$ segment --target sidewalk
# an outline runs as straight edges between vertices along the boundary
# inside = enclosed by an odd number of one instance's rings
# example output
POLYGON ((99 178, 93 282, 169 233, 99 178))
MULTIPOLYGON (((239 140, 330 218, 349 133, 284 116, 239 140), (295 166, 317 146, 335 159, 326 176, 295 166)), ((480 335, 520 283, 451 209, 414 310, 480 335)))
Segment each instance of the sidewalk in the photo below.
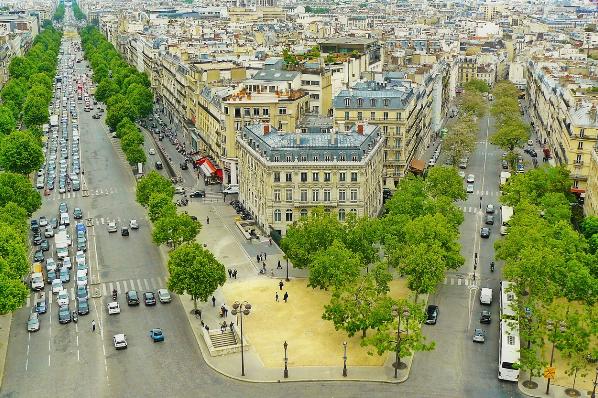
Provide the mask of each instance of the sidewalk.
POLYGON ((589 397, 592 392, 590 391, 576 390, 580 393, 576 396, 575 390, 557 385, 551 384, 549 394, 545 394, 546 390, 547 380, 540 377, 533 377, 531 381, 537 384, 537 388, 528 388, 523 385, 529 381, 529 376, 522 372, 520 375, 520 381, 518 384, 519 390, 524 394, 531 397, 540 397, 544 398, 546 397, 559 398, 582 397, 589 397))
POLYGON ((11 327, 12 321, 12 313, 4 315, 0 315, 0 386, 2 385, 7 351, 7 347, 9 342, 9 335, 11 327))
MULTIPOLYGON (((209 299, 207 303, 197 303, 202 313, 201 320, 192 315, 193 301, 187 296, 181 296, 182 303, 203 356, 208 365, 221 374, 234 379, 252 382, 320 381, 328 380, 376 381, 390 383, 400 383, 408 378, 411 365, 411 358, 400 358, 408 367, 399 370, 398 378, 394 379, 394 354, 389 354, 384 362, 384 366, 351 366, 351 352, 347 351, 347 376, 343 378, 343 346, 338 346, 338 366, 289 366, 287 379, 283 379, 284 363, 284 351, 281 345, 280 367, 266 367, 245 334, 244 339, 247 345, 244 352, 245 376, 241 376, 241 352, 212 357, 204 340, 204 332, 201 322, 209 326, 211 331, 217 329, 224 319, 220 317, 220 305, 226 301, 221 287, 215 292, 216 306, 209 299)), ((273 284, 279 279, 286 278, 286 261, 283 257, 284 254, 276 244, 270 245, 266 236, 259 240, 246 240, 234 223, 236 214, 232 207, 223 203, 204 203, 192 200, 185 210, 191 215, 197 216, 204 226, 198 238, 227 268, 236 269, 238 273, 237 279, 230 279, 225 283, 232 284, 262 279, 274 279, 273 284), (257 263, 256 254, 266 252, 267 276, 258 274, 258 268, 262 265, 257 263), (281 270, 276 267, 279 260, 283 269, 281 270), (205 222, 207 217, 210 217, 210 225, 205 222)), ((307 271, 294 268, 289 262, 289 276, 291 285, 294 279, 307 277, 307 271)), ((310 349, 291 344, 289 346, 289 356, 301 349, 310 349)), ((226 323, 235 322, 236 318, 229 313, 226 323)), ((167 256, 166 249, 162 250, 166 262, 167 256)), ((231 309, 231 303, 226 302, 227 307, 231 309)))

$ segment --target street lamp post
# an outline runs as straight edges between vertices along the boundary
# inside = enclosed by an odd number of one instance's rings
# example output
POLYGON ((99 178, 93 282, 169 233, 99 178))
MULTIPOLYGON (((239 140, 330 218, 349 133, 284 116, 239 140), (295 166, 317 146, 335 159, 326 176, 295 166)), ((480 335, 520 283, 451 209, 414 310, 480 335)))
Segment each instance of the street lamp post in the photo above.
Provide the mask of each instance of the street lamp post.
POLYGON ((288 257, 284 256, 286 257, 286 281, 288 282, 290 281, 289 276, 289 262, 288 257))
POLYGON ((344 352, 343 358, 344 362, 343 369, 343 377, 346 377, 347 375, 347 341, 343 342, 344 352))
POLYGON ((283 345, 284 349, 284 366, 285 364, 284 371, 284 378, 288 378, 288 362, 287 351, 288 345, 286 341, 285 341, 283 345))
MULTIPOLYGON (((554 323, 552 320, 548 320, 547 323, 547 329, 549 332, 553 332, 551 355, 550 360, 550 365, 549 365, 552 369, 553 363, 555 346, 557 329, 555 328, 554 323)), ((548 396, 550 387, 551 380, 549 377, 547 381, 546 393, 548 396)), ((565 331, 565 327, 563 322, 561 322, 559 328, 560 332, 564 332, 565 331)))
POLYGON ((241 302, 235 301, 233 305, 232 304, 233 309, 231 310, 232 315, 240 314, 240 327, 241 349, 241 358, 242 372, 242 376, 245 376, 244 363, 244 354, 243 331, 243 315, 249 315, 251 308, 251 304, 246 301, 241 302))
POLYGON ((591 396, 591 398, 596 398, 596 388, 598 384, 598 366, 596 369, 596 373, 595 378, 593 384, 593 388, 591 396))
POLYGON ((403 369, 405 366, 401 363, 400 358, 400 353, 401 337, 400 332, 401 332, 400 328, 401 324, 401 316, 404 316, 406 319, 410 314, 409 309, 405 308, 401 311, 397 306, 393 306, 392 312, 394 317, 398 317, 397 332, 396 349, 395 353, 394 374, 394 378, 398 378, 398 370, 399 368, 403 369))

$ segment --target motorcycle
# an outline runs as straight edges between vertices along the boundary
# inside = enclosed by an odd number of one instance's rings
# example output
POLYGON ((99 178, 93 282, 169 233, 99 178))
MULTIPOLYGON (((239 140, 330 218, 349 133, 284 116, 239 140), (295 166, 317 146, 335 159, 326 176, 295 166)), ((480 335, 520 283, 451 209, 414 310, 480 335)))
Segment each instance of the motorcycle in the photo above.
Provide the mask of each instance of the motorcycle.
POLYGON ((113 302, 114 301, 118 300, 117 299, 117 294, 118 294, 116 290, 113 290, 112 295, 113 302))
POLYGON ((490 267, 490 271, 493 272, 494 272, 495 265, 494 262, 491 262, 490 267))
POLYGON ((72 319, 74 323, 77 323, 78 321, 78 316, 76 311, 73 311, 72 315, 72 319))

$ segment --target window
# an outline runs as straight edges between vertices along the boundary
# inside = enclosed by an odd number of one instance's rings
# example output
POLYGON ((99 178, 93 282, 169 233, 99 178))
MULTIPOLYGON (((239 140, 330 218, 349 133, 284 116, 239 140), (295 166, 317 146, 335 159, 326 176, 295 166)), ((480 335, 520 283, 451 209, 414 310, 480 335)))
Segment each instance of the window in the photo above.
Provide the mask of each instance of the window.
POLYGON ((372 107, 376 107, 376 99, 372 98, 371 100, 370 98, 370 106, 372 107))
POLYGON ((357 215, 357 209, 353 208, 354 209, 350 209, 350 212, 356 215, 357 215))
POLYGON ((343 189, 339 189, 338 192, 338 201, 341 202, 345 202, 346 200, 346 191, 343 189))
POLYGON ((357 120, 361 121, 362 119, 363 121, 363 114, 362 112, 358 112, 357 115, 357 120))
POLYGON ((344 112, 344 120, 347 121, 349 120, 349 112, 344 112))
POLYGON ((315 93, 317 94, 310 94, 310 99, 317 100, 319 99, 319 94, 315 93))
POLYGON ((286 216, 285 218, 287 222, 292 222, 293 220, 293 213, 292 209, 287 209, 286 212, 286 216))
POLYGON ((346 214, 345 209, 339 209, 338 211, 338 215, 339 221, 344 222, 346 214))
POLYGON ((280 189, 275 189, 274 192, 274 201, 276 202, 280 202, 281 200, 281 193, 280 189))
POLYGON ((346 180, 346 173, 344 172, 339 172, 339 181, 341 182, 345 182, 346 180))
POLYGON ((300 157, 300 160, 303 162, 307 161, 307 156, 304 154, 303 153, 300 157))
POLYGON ((251 115, 250 110, 250 108, 244 108, 244 116, 249 116, 251 115))
POLYGON ((383 127, 383 134, 386 135, 388 134, 388 127, 389 126, 385 125, 383 127))
POLYGON ((307 182, 307 172, 301 172, 301 182, 307 182))
POLYGON ((376 112, 371 112, 370 115, 370 120, 375 120, 376 118, 376 112))
POLYGON ((579 136, 580 138, 584 138, 585 134, 585 130, 584 129, 580 129, 579 136))
POLYGON ((354 162, 358 161, 358 156, 355 154, 353 154, 352 157, 352 161, 354 162))
POLYGON ((383 120, 388 120, 389 116, 389 113, 388 112, 384 112, 383 115, 383 120))
POLYGON ((350 100, 349 98, 345 98, 344 103, 345 103, 345 107, 350 107, 350 100))
POLYGON ((274 172, 274 182, 280 182, 280 172, 274 172))
POLYGON ((316 155, 314 155, 312 159, 314 162, 318 162, 319 161, 319 157, 316 155))
POLYGON ((228 107, 224 107, 224 112, 227 116, 229 114, 229 110, 228 107))
POLYGON ((260 114, 260 109, 258 108, 253 108, 253 115, 255 116, 259 116, 260 114))
POLYGON ((331 190, 329 189, 324 189, 323 194, 323 198, 324 202, 330 202, 331 200, 331 190))
POLYGON ((363 98, 358 98, 357 101, 357 106, 359 107, 363 107, 363 102, 364 104, 363 98))
POLYGON ((384 107, 389 107, 390 105, 390 99, 386 98, 383 101, 384 107))
POLYGON ((319 202, 319 189, 316 189, 312 190, 312 201, 315 202, 319 202))
POLYGON ((274 211, 274 222, 281 222, 281 210, 277 209, 275 210, 274 211))
MULTIPOLYGON (((286 162, 291 162, 292 160, 291 156, 289 155, 287 155, 286 158, 286 162)), ((290 181, 292 180, 288 180, 286 181, 290 181)), ((290 174, 289 172, 287 175, 290 174)))
POLYGON ((312 175, 312 181, 317 182, 319 181, 319 173, 317 172, 313 172, 312 175))
POLYGON ((345 153, 340 153, 339 156, 339 161, 344 161, 346 160, 346 156, 345 153))
POLYGON ((292 182, 292 173, 287 172, 285 177, 285 181, 288 182, 292 182))
POLYGON ((351 189, 350 194, 350 201, 353 202, 357 202, 358 198, 358 190, 356 189, 351 189))
POLYGON ((278 162, 280 161, 280 157, 277 155, 275 155, 274 158, 274 162, 278 162))
POLYGON ((351 182, 357 182, 358 174, 357 172, 351 172, 351 182))
POLYGON ((278 114, 281 115, 286 115, 287 113, 287 108, 285 107, 279 107, 278 110, 278 114))
POLYGON ((331 161, 331 158, 329 154, 325 154, 324 158, 326 162, 327 160, 327 162, 331 161))
POLYGON ((331 173, 329 172, 324 172, 324 182, 330 182, 331 180, 331 173))
POLYGON ((581 141, 579 142, 578 143, 577 148, 578 150, 582 150, 583 148, 583 142, 581 141))
POLYGON ((304 218, 308 216, 308 210, 306 209, 301 209, 300 214, 302 219, 303 218, 304 218))
POLYGON ((302 189, 300 192, 300 201, 303 202, 307 202, 307 189, 302 189))
POLYGON ((263 108, 262 111, 262 115, 265 116, 269 116, 269 108, 263 108))
POLYGON ((240 118, 241 116, 241 109, 239 108, 235 108, 235 116, 236 118, 240 118))
POLYGON ((292 202, 293 198, 293 189, 291 188, 287 188, 286 191, 286 201, 288 202, 292 202))

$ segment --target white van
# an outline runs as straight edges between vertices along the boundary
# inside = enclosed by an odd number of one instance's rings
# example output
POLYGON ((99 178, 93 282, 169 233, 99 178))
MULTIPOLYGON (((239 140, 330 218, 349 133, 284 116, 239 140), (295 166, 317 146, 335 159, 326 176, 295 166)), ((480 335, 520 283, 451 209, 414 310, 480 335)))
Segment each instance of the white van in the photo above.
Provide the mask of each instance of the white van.
POLYGON ((70 225, 70 218, 68 214, 69 213, 61 213, 60 218, 60 225, 64 225, 66 226, 70 225))
POLYGON ((235 194, 239 193, 239 185, 237 184, 229 184, 223 191, 223 193, 230 194, 235 194))
POLYGON ((492 293, 493 293, 491 288, 482 288, 480 294, 480 302, 481 304, 490 305, 492 302, 492 293))

